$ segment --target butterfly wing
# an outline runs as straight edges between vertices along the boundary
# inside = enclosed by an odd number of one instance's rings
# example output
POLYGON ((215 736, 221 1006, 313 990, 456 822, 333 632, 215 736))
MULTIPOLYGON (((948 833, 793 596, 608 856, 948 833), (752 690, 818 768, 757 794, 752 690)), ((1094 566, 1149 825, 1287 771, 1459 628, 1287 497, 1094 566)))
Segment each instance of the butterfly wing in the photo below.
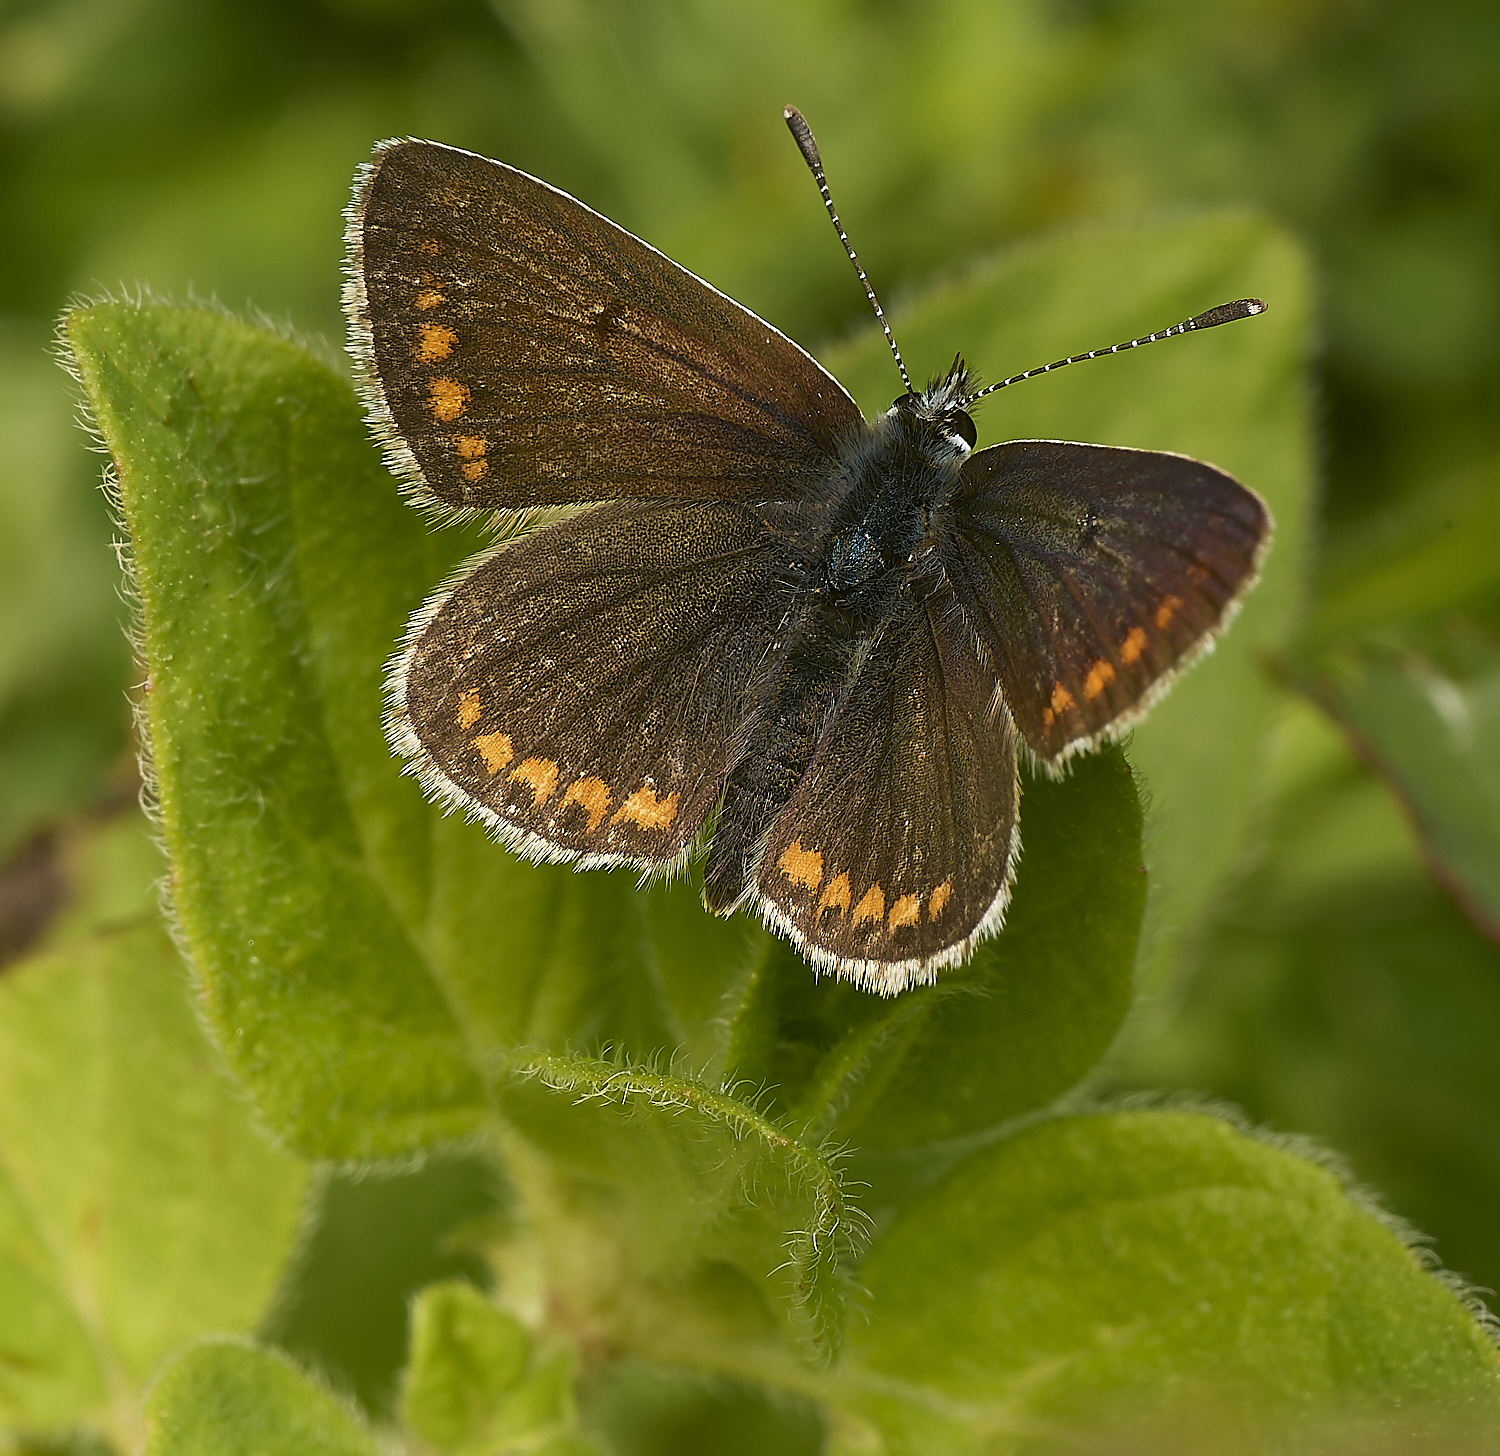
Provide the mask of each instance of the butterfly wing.
POLYGON ((388 729, 398 752, 412 759, 429 792, 482 819, 516 851, 541 860, 665 867, 682 858, 721 790, 736 729, 743 718, 779 598, 773 538, 755 514, 731 502, 613 502, 551 525, 487 557, 419 613, 393 666, 388 729))
POLYGON ((882 995, 933 979, 940 967, 964 960, 978 937, 999 928, 1018 847, 1015 733, 1004 706, 995 703, 994 679, 952 597, 945 592, 925 601, 910 600, 864 657, 842 707, 825 727, 808 769, 770 831, 754 884, 761 912, 815 963, 882 995))
POLYGON ((1251 585, 1270 535, 1271 521, 1263 501, 1224 472, 1190 458, 1168 453, 1049 441, 1014 441, 977 452, 965 463, 950 536, 942 543, 949 580, 995 669, 1016 725, 1035 754, 1053 766, 1136 721, 1173 676, 1213 640, 1251 585))
POLYGON ((837 382, 785 336, 643 242, 561 191, 504 164, 426 141, 384 143, 359 178, 348 216, 349 277, 345 300, 366 403, 393 470, 422 498, 460 509, 493 510, 639 497, 805 499, 830 468, 835 439, 861 423, 858 408, 837 382))

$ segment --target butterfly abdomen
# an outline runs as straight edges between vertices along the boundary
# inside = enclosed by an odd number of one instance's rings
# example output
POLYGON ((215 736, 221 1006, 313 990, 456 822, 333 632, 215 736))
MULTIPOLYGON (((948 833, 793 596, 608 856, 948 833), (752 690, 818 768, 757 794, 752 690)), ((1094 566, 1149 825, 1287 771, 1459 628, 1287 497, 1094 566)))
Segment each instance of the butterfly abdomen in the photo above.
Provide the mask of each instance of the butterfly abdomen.
POLYGON ((703 899, 707 909, 726 915, 741 902, 749 888, 766 834, 806 771, 823 730, 846 694, 860 651, 869 638, 833 610, 813 604, 789 634, 789 647, 772 667, 749 719, 749 728, 726 785, 705 870, 703 899))

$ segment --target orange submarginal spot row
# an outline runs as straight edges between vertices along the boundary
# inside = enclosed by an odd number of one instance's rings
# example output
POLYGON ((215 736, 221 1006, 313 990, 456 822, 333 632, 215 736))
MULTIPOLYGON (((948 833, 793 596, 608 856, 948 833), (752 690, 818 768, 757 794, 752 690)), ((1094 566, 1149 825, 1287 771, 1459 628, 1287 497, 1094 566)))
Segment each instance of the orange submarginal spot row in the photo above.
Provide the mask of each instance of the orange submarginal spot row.
POLYGON ((644 784, 626 799, 610 821, 612 826, 625 822, 633 823, 643 830, 666 830, 677 816, 678 794, 674 791, 664 799, 658 798, 653 785, 644 784))
POLYGON ((1083 694, 1086 699, 1091 700, 1099 696, 1110 681, 1114 681, 1116 671, 1112 663, 1105 659, 1099 659, 1092 664, 1083 685, 1083 694))
POLYGON ((418 326, 413 353, 414 360, 420 364, 433 364, 448 358, 458 341, 457 333, 449 326, 433 323, 424 323, 418 326))
POLYGON ((1139 626, 1132 628, 1120 645, 1119 652, 1122 663, 1129 666, 1140 658, 1148 642, 1147 635, 1139 626))
POLYGON ((509 764, 515 755, 510 737, 503 733, 488 733, 475 736, 472 741, 473 746, 480 752, 489 775, 493 777, 509 764))
POLYGON ((1164 629, 1170 624, 1177 612, 1184 604, 1182 599, 1174 595, 1168 595, 1157 608, 1154 618, 1156 626, 1160 629, 1164 629))
POLYGON ((464 462, 460 467, 461 473, 465 479, 472 483, 479 481, 488 473, 488 463, 485 457, 488 446, 487 440, 482 436, 470 435, 459 435, 453 439, 455 451, 464 462))
MULTIPOLYGON (((914 893, 903 894, 894 901, 887 917, 884 888, 877 882, 869 887, 853 909, 852 924, 884 921, 891 931, 920 923, 922 911, 922 895, 914 893)), ((781 855, 777 865, 789 881, 801 887, 815 891, 822 881, 823 859, 820 851, 804 849, 797 839, 781 855)), ((849 912, 853 901, 851 885, 847 872, 840 872, 827 885, 817 902, 816 913, 818 918, 830 910, 842 915, 849 912)), ((927 903, 928 922, 940 916, 952 898, 952 879, 946 879, 932 891, 927 903)))
POLYGON ((854 909, 852 923, 857 926, 866 921, 880 922, 884 919, 885 911, 884 893, 878 881, 869 888, 854 909))
POLYGON ((953 891, 951 879, 946 879, 934 889, 929 899, 928 912, 929 921, 935 920, 943 911, 951 899, 953 891))
POLYGON ((897 899, 891 908, 887 923, 891 931, 905 926, 917 924, 920 919, 921 905, 920 898, 914 894, 906 894, 897 899))
POLYGON ((612 800, 612 795, 608 785, 602 780, 593 776, 584 776, 570 784, 564 795, 560 808, 560 813, 574 803, 580 805, 588 815, 588 832, 593 833, 602 821, 612 800))
POLYGON ((559 771, 557 761, 536 757, 528 757, 508 776, 510 782, 521 782, 527 784, 532 790, 534 808, 539 807, 550 799, 556 787, 559 771))
POLYGON ((415 305, 419 310, 426 311, 433 309, 446 301, 446 295, 434 288, 425 288, 415 297, 415 305))
POLYGON ((484 711, 483 703, 477 691, 471 689, 465 692, 460 699, 457 711, 457 718, 461 729, 467 731, 480 719, 484 711))
POLYGON ((822 880, 824 864, 821 852, 815 849, 805 851, 799 840, 795 840, 783 852, 778 862, 779 867, 790 882, 816 892, 822 880))
POLYGON ((471 397, 469 387, 449 378, 443 377, 430 381, 428 388, 428 406, 432 414, 442 423, 450 423, 458 418, 465 412, 471 397))
POLYGON ((1062 715, 1075 705, 1075 700, 1067 688, 1059 681, 1054 687, 1049 706, 1043 713, 1044 726, 1049 727, 1062 715))
POLYGON ((817 908, 819 916, 828 909, 833 909, 841 913, 847 912, 851 907, 852 899, 850 882, 847 873, 841 873, 831 881, 822 894, 817 908))

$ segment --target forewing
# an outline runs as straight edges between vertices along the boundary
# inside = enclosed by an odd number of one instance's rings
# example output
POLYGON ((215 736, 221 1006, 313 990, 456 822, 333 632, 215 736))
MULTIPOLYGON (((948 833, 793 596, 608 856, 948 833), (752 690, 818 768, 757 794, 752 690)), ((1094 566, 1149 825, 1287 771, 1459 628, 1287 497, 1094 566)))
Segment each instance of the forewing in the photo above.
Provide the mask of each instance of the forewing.
POLYGON ((962 961, 978 937, 999 927, 1014 866, 1018 796, 1015 732, 1003 705, 995 703, 995 682, 951 597, 945 593, 925 603, 913 601, 893 619, 861 665, 843 707, 826 726, 809 768, 771 830, 754 884, 761 910, 811 961, 882 995, 933 979, 940 967, 962 961))
POLYGON ((488 556, 417 616, 392 674, 389 727, 396 750, 411 758, 429 791, 481 818, 517 851, 537 859, 664 866, 683 855, 723 786, 733 736, 771 636, 770 615, 777 610, 776 555, 770 534, 751 511, 731 503, 615 502, 552 525, 488 556))
POLYGON ((1016 724, 1036 755, 1053 764, 1134 722, 1180 669, 1212 641, 1255 578, 1272 524, 1261 499, 1217 468, 1176 454, 1050 441, 1014 441, 978 452, 965 463, 951 530, 941 542, 949 581, 997 672, 1016 724))
POLYGON ((835 439, 861 422, 852 399, 813 359, 771 326, 569 195, 501 163, 428 141, 384 143, 360 175, 348 216, 346 307, 366 402, 393 469, 419 493, 456 508, 488 510, 642 497, 802 500, 830 467, 835 439))

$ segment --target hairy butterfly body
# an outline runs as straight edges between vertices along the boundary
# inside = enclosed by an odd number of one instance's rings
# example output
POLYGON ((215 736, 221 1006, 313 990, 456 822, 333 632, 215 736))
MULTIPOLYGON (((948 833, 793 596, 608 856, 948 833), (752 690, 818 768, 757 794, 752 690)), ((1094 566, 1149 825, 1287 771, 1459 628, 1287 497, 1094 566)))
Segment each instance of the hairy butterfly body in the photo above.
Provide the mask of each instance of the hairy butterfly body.
MULTIPOLYGON (((1253 579, 1271 527, 1261 500, 1218 469, 1177 455, 1053 441, 1015 441, 978 450, 963 364, 868 423, 840 385, 787 337, 580 202, 510 167, 430 142, 386 142, 358 178, 348 225, 351 340, 370 417, 391 464, 418 501, 461 513, 558 508, 553 518, 475 562, 418 613, 391 671, 388 731, 432 795, 481 819, 517 852, 535 859, 661 871, 683 865, 709 823, 704 904, 724 914, 748 903, 819 966, 886 995, 931 979, 1001 923, 1019 848, 1018 747, 1050 769, 1132 724, 1174 673, 1212 641, 1253 579)), ((1130 345, 1260 311, 1245 300, 1130 345)), ((811 133, 789 110, 793 132, 823 186, 811 133)))

